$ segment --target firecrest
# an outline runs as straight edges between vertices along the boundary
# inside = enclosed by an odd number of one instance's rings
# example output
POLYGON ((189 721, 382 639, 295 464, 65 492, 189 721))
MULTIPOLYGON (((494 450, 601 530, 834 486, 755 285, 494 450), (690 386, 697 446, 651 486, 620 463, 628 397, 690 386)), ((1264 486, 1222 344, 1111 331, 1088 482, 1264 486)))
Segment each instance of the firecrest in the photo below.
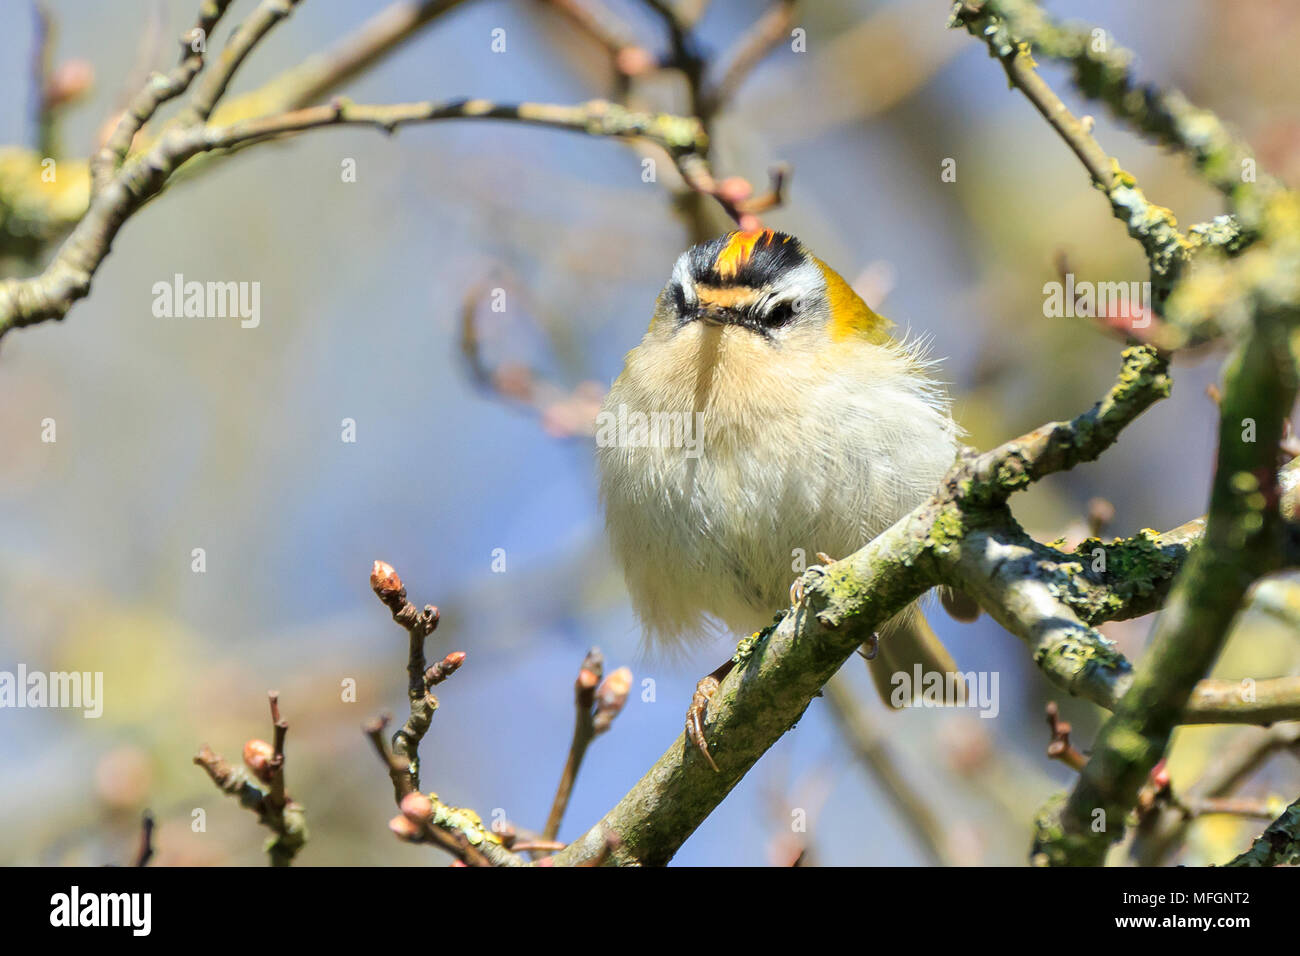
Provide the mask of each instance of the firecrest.
MULTIPOLYGON (((650 326, 604 400, 597 431, 600 484, 612 548, 650 645, 674 647, 707 635, 718 624, 740 635, 762 628, 785 603, 804 556, 846 557, 931 495, 955 459, 959 435, 946 394, 920 344, 891 335, 892 324, 871 310, 843 278, 791 236, 770 230, 740 231, 697 245, 680 256, 656 304, 650 326)), ((870 668, 885 699, 890 675, 919 663, 929 672, 958 670, 917 609, 909 608, 881 629, 870 668)), ((688 733, 710 762, 701 722, 708 697, 729 664, 702 681, 687 722, 688 733)))

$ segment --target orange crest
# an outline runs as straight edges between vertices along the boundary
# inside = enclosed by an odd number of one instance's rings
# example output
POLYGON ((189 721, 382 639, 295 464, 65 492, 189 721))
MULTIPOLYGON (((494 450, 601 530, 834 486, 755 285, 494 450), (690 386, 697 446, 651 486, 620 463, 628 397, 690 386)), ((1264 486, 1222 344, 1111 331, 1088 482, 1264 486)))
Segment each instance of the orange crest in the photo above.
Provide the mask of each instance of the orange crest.
POLYGON ((774 238, 774 231, 770 229, 749 231, 737 231, 729 235, 727 243, 718 254, 715 266, 716 274, 722 278, 733 278, 751 257, 756 246, 761 242, 772 242, 774 238))

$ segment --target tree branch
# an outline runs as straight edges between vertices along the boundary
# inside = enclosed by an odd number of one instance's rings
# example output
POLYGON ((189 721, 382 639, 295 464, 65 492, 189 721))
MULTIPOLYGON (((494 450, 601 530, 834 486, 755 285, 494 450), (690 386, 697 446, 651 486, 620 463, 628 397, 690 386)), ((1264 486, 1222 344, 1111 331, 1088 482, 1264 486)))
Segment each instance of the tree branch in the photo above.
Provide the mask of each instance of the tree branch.
POLYGON ((406 123, 456 119, 506 119, 600 136, 647 139, 663 147, 677 161, 702 149, 707 141, 697 120, 664 114, 642 114, 600 100, 574 106, 526 103, 509 105, 480 100, 459 100, 442 103, 420 103, 383 106, 357 106, 340 102, 242 122, 223 127, 181 126, 171 127, 149 151, 129 159, 110 183, 94 197, 87 212, 40 276, 0 281, 0 337, 14 329, 64 317, 74 303, 89 294, 92 277, 107 256, 115 236, 128 219, 166 186, 169 179, 185 162, 205 152, 236 147, 311 129, 343 125, 369 125, 388 131, 406 123))
POLYGON ((1149 649, 1128 690, 1101 731, 1088 765, 1059 815, 1049 811, 1035 846, 1051 863, 1101 864, 1108 846, 1123 833, 1123 820, 1151 771, 1164 754, 1174 727, 1180 722, 1199 678, 1212 666, 1252 582, 1280 565, 1282 530, 1275 464, 1285 416, 1296 398, 1296 374, 1284 334, 1288 325, 1280 315, 1260 314, 1257 327, 1238 350, 1228 369, 1222 407, 1218 460, 1204 542, 1191 555, 1154 630, 1149 649), (1258 420, 1258 441, 1242 441, 1242 421, 1258 420))
POLYGON ((1257 838, 1249 849, 1225 865, 1229 867, 1265 867, 1300 864, 1300 799, 1293 803, 1257 838))
MULTIPOLYGON (((695 747, 681 735, 644 777, 597 825, 555 857, 557 865, 580 863, 604 851, 610 834, 618 838, 606 862, 624 864, 663 864, 773 743, 795 724, 812 699, 841 665, 884 621, 938 583, 982 584, 971 592, 987 606, 1011 597, 999 591, 1001 556, 971 540, 973 535, 1018 529, 1006 508, 1002 481, 1018 489, 1041 476, 1098 454, 1118 436, 1119 430, 1167 390, 1162 361, 1151 348, 1128 349, 1119 382, 1098 406, 1068 423, 1055 423, 982 455, 969 455, 947 476, 937 494, 851 556, 827 566, 814 566, 804 574, 802 603, 781 613, 772 626, 741 643, 735 659, 738 663, 710 701, 705 731, 719 769, 715 774, 695 747)), ((1076 621, 1082 652, 1071 657, 1057 641, 1041 657, 1054 663, 1047 673, 1066 684, 1091 687, 1090 672, 1124 669, 1127 663, 1097 634, 1076 621)))
POLYGON ((273 690, 269 695, 275 742, 271 744, 259 739, 248 740, 244 747, 244 760, 248 770, 231 765, 205 745, 193 759, 194 763, 202 767, 220 790, 238 799, 241 805, 257 814, 259 822, 274 833, 265 846, 272 867, 288 867, 309 839, 304 808, 288 797, 284 787, 284 739, 288 725, 281 720, 278 708, 278 696, 273 690))

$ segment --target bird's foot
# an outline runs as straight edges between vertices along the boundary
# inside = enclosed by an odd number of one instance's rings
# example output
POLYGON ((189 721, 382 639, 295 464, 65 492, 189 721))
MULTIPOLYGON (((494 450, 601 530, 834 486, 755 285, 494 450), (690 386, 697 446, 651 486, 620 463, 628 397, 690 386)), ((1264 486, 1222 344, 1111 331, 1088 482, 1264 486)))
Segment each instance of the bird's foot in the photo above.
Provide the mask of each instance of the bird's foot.
MULTIPOLYGON (((792 607, 798 608, 802 605, 804 597, 804 588, 802 575, 791 584, 789 593, 790 603, 792 607)), ((835 560, 825 553, 818 551, 815 555, 819 563, 823 565, 835 564, 835 560)))
POLYGON ((685 720, 685 731, 688 739, 693 742, 716 773, 719 769, 710 752, 704 736, 703 725, 709 701, 719 689, 721 682, 735 666, 735 660, 729 660, 698 682, 685 720))

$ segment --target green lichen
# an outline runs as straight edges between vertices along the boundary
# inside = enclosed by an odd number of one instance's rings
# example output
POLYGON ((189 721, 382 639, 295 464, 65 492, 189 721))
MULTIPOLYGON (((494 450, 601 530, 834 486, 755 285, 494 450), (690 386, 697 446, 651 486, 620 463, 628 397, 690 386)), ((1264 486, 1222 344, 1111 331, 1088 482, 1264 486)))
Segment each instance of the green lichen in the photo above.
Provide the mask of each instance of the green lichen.
MULTIPOLYGON (((941 555, 947 554, 964 539, 968 530, 964 514, 961 509, 954 507, 945 507, 938 511, 931 524, 925 542, 926 547, 941 555)), ((965 494, 969 489, 971 480, 965 479, 960 483, 962 487, 960 493, 965 494)))
POLYGON ((750 659, 761 644, 769 637, 784 618, 785 614, 783 612, 775 617, 773 623, 764 629, 756 631, 738 643, 732 658, 732 662, 737 665, 743 665, 750 659))
POLYGON ((1066 601, 1086 620, 1092 622, 1113 618, 1136 600, 1151 598, 1169 583, 1183 565, 1189 549, 1187 545, 1165 543, 1158 532, 1147 528, 1128 538, 1117 538, 1107 543, 1096 537, 1090 537, 1079 543, 1072 553, 1080 562, 1061 562, 1057 565, 1064 579, 1053 584, 1056 595, 1066 601), (1093 570, 1099 549, 1104 557, 1103 569, 1093 570))
POLYGON ((1130 671, 1131 665, 1114 644, 1095 631, 1082 625, 1067 628, 1064 634, 1058 630, 1054 639, 1037 647, 1034 652, 1035 662, 1046 671, 1064 677, 1073 685, 1086 680, 1094 670, 1099 669, 1118 675, 1130 671))
POLYGON ((501 840, 499 836, 483 826, 482 820, 477 813, 470 809, 454 807, 441 802, 435 792, 427 794, 434 805, 432 823, 443 828, 461 833, 471 845, 478 846, 485 842, 500 844, 501 840))
POLYGON ((1034 821, 1034 836, 1030 856, 1031 864, 1037 866, 1061 866, 1075 864, 1092 852, 1091 840, 1084 836, 1067 832, 1062 821, 1068 799, 1068 793, 1060 792, 1049 798, 1036 815, 1034 821))

